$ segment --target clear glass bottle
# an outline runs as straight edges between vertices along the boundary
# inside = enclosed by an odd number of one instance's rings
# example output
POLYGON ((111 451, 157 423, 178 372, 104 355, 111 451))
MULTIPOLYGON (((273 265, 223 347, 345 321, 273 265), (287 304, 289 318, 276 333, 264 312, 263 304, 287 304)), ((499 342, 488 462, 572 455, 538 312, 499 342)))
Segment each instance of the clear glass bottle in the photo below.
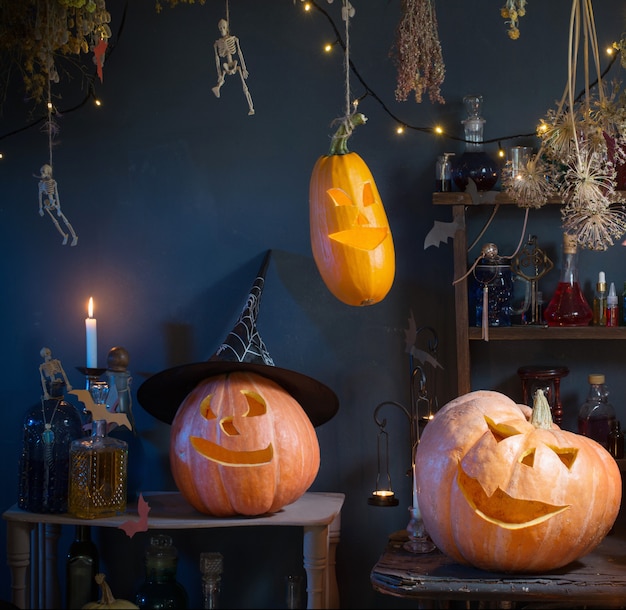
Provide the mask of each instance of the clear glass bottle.
POLYGON ((145 553, 145 564, 146 578, 136 594, 134 602, 142 609, 159 609, 186 610, 188 606, 188 596, 184 587, 177 581, 176 576, 178 556, 177 549, 173 545, 171 536, 163 534, 151 536, 149 545, 145 553))
POLYGON ((68 511, 77 517, 91 519, 112 516, 125 513, 127 504, 127 480, 128 448, 127 443, 121 440, 108 437, 106 433, 107 420, 94 420, 92 424, 92 437, 85 439, 73 441, 70 448, 70 478, 68 511))
POLYGON ((499 169, 497 164, 484 150, 483 132, 486 121, 480 115, 483 98, 479 95, 468 95, 463 98, 467 114, 467 118, 463 122, 466 144, 465 150, 460 156, 454 165, 452 175, 454 182, 460 191, 465 191, 470 178, 475 183, 478 191, 488 191, 494 187, 499 177, 499 169))
POLYGON ((565 233, 563 237, 563 260, 560 278, 555 293, 544 311, 544 319, 548 326, 557 327, 567 327, 588 326, 593 319, 593 312, 582 291, 578 277, 578 258, 576 237, 565 233))
POLYGON ((66 561, 66 608, 71 609, 83 608, 85 604, 98 600, 99 590, 95 577, 99 570, 99 556, 97 548, 92 540, 90 527, 86 525, 77 525, 76 530, 76 536, 69 549, 66 561))
POLYGON ((452 165, 451 158, 456 153, 445 153, 437 158, 435 173, 435 192, 450 192, 452 189, 452 181, 451 177, 452 173, 452 165))
POLYGON ((18 485, 18 506, 23 510, 39 513, 63 513, 68 511, 69 472, 69 455, 71 443, 83 437, 82 422, 78 410, 72 405, 64 400, 64 392, 66 385, 63 381, 55 380, 45 384, 47 397, 42 397, 41 401, 26 412, 23 423, 22 451, 19 460, 18 485))
POLYGON ((579 433, 595 440, 604 447, 608 449, 608 445, 609 435, 615 425, 616 419, 616 413, 614 407, 608 400, 609 392, 605 382, 605 374, 589 374, 588 381, 590 385, 586 401, 580 409, 578 416, 578 431, 579 433))
POLYGON ((221 589, 221 575, 223 571, 223 557, 221 553, 217 552, 203 552, 200 556, 200 570, 202 577, 202 586, 203 610, 219 608, 219 600, 221 589))

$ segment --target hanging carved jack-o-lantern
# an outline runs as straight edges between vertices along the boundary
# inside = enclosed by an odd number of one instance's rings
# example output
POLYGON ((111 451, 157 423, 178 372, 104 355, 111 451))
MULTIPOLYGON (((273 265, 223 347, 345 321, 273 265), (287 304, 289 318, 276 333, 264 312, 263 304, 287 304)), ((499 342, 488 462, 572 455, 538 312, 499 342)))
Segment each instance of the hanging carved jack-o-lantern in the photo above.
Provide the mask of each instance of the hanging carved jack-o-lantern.
POLYGON ((418 500, 426 529, 437 546, 455 561, 488 570, 515 572, 546 571, 566 565, 593 550, 611 529, 619 512, 622 489, 620 472, 613 457, 599 444, 587 437, 563 430, 553 424, 548 403, 542 391, 538 391, 531 416, 527 407, 516 404, 505 395, 491 391, 475 391, 459 397, 445 405, 426 426, 415 454, 418 500))
MULTIPOLYGON (((349 134, 342 124, 333 138, 329 154, 318 159, 312 172, 309 193, 310 227, 311 245, 315 262, 325 284, 334 296, 348 305, 361 306, 378 303, 386 296, 392 286, 395 274, 395 254, 392 236, 385 210, 374 179, 367 165, 357 153, 349 152, 346 144, 349 134)), ((351 117, 354 124, 363 124, 366 119, 362 114, 358 113, 351 117)))
POLYGON ((199 511, 216 516, 255 515, 276 511, 298 499, 310 486, 316 477, 321 462, 318 440, 312 423, 297 401, 276 383, 258 374, 242 371, 216 376, 201 382, 182 403, 172 423, 170 446, 170 467, 177 486, 190 504, 199 511))

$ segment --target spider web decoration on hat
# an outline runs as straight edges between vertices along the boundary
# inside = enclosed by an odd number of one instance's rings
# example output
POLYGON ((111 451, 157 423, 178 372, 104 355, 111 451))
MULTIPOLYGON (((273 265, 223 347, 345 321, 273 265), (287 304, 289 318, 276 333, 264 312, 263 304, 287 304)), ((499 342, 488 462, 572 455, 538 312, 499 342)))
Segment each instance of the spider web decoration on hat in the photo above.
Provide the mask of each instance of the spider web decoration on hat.
POLYGON ((248 296, 246 303, 235 325, 219 348, 209 360, 174 367, 153 375, 140 386, 137 393, 138 402, 147 412, 163 422, 171 424, 181 403, 198 384, 209 377, 228 374, 235 371, 249 371, 273 380, 285 389, 302 407, 315 427, 327 422, 335 415, 339 408, 338 398, 332 390, 317 380, 301 373, 276 366, 273 361, 256 327, 264 281, 272 250, 268 250, 248 296))
POLYGON ((250 291, 247 302, 237 322, 222 345, 218 348, 211 360, 249 362, 263 363, 270 366, 275 366, 273 361, 257 329, 256 325, 265 279, 265 275, 270 259, 271 249, 266 256, 250 291))

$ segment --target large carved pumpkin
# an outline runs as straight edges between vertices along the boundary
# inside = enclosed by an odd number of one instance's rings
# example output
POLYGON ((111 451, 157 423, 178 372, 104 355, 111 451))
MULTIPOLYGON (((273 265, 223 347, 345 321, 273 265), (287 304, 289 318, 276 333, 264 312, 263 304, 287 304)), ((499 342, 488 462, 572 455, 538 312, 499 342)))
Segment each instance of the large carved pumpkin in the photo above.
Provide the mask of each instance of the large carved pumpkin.
MULTIPOLYGON (((333 139, 329 154, 318 158, 312 172, 309 191, 310 235, 314 260, 325 284, 332 294, 341 301, 349 305, 360 306, 375 304, 383 300, 392 286, 395 274, 395 254, 392 236, 383 204, 372 174, 363 159, 356 153, 348 151, 346 145, 347 134, 341 128, 333 139)), ((355 115, 363 122, 363 115, 355 115)))
POLYGON ((599 544, 612 527, 619 511, 622 487, 619 469, 613 457, 600 445, 587 437, 563 430, 552 423, 549 406, 542 392, 538 393, 530 421, 528 408, 517 404, 501 393, 490 391, 474 391, 459 397, 445 405, 426 426, 416 451, 416 480, 419 503, 425 526, 433 541, 443 552, 458 562, 487 570, 514 572, 544 571, 564 566, 589 552, 599 544))
POLYGON ((214 516, 257 515, 275 511, 295 501, 310 487, 319 470, 320 456, 318 440, 312 423, 302 408, 289 393, 271 379, 245 371, 227 373, 204 380, 188 395, 180 406, 172 423, 170 445, 170 465, 175 482, 182 495, 197 510, 214 516))

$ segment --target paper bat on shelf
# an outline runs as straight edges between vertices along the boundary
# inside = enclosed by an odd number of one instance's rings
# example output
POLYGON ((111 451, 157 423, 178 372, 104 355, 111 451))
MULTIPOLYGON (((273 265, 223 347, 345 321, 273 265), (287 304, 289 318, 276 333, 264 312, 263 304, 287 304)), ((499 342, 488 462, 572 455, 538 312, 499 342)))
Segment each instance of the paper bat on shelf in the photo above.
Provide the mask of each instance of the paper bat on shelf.
POLYGON ((117 529, 121 529, 131 538, 138 532, 148 531, 148 515, 150 511, 150 507, 141 494, 140 493, 138 501, 137 510, 139 517, 139 521, 128 520, 121 524, 117 529))
POLYGON ((129 430, 133 430, 127 415, 125 413, 111 412, 105 404, 95 404, 88 390, 73 390, 69 393, 76 395, 79 401, 83 402, 86 409, 92 413, 92 420, 101 420, 103 419, 107 421, 107 430, 109 432, 110 424, 114 424, 120 426, 125 425, 129 430))

